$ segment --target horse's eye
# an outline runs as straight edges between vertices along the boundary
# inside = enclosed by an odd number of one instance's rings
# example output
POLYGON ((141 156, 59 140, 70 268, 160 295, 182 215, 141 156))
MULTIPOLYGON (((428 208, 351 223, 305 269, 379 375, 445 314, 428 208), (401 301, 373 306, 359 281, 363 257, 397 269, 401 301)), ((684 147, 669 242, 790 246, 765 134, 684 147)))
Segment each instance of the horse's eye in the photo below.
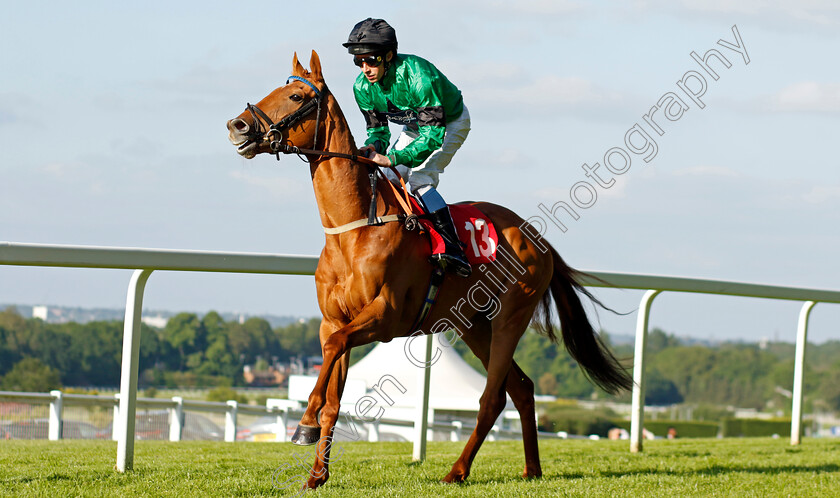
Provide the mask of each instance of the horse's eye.
POLYGON ((300 95, 296 94, 291 94, 289 98, 293 101, 295 102, 299 102, 302 101, 302 97, 300 95))

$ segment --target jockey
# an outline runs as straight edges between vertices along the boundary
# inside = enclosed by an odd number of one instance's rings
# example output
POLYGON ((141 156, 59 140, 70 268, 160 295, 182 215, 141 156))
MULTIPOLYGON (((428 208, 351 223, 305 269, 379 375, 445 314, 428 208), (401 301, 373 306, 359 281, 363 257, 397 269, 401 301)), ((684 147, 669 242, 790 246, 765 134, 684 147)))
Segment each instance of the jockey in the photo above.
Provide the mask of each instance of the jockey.
POLYGON ((432 220, 445 242, 445 253, 433 257, 437 263, 463 277, 471 276, 471 267, 461 246, 447 205, 436 189, 441 174, 470 132, 470 117, 459 90, 431 63, 417 56, 397 53, 397 40, 395 31, 385 20, 368 18, 356 24, 344 45, 354 57, 354 63, 362 69, 354 84, 355 99, 365 118, 368 138, 358 152, 365 155, 382 167, 395 166, 404 177, 407 173, 410 188, 422 201, 432 220), (403 126, 402 132, 391 150, 387 150, 391 136, 388 125, 389 121, 403 126))

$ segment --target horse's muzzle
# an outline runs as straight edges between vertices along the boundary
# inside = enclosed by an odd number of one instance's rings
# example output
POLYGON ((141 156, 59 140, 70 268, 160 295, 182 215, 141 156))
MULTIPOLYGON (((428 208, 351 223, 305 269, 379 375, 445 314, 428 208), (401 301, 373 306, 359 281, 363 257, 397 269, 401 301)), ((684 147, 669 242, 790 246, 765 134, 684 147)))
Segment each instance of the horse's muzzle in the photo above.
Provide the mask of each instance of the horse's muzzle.
POLYGON ((250 125, 245 121, 239 118, 235 118, 227 122, 227 127, 229 131, 229 139, 232 144, 237 147, 237 153, 248 159, 255 157, 257 153, 258 137, 253 137, 251 131, 250 125))

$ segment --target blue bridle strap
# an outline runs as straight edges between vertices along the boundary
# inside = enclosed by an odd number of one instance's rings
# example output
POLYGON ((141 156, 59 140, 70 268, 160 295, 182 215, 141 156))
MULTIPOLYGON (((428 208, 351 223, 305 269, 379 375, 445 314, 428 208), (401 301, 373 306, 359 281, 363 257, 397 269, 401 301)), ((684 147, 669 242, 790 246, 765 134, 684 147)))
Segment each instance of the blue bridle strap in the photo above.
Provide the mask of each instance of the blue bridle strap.
POLYGON ((304 83, 313 89, 317 96, 321 98, 321 92, 314 84, 307 80, 301 77, 295 76, 289 76, 286 83, 287 84, 292 80, 296 80, 304 83))

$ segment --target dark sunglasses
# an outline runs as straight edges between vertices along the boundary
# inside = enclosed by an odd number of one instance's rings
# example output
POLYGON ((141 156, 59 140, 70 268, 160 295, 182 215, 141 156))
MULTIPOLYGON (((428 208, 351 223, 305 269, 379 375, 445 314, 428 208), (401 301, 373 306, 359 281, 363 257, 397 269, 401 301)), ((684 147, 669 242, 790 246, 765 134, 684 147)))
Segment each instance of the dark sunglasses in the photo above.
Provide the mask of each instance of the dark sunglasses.
POLYGON ((382 64, 384 59, 382 55, 371 55, 373 56, 362 57, 354 56, 354 64, 361 68, 365 64, 372 67, 377 67, 382 64))

